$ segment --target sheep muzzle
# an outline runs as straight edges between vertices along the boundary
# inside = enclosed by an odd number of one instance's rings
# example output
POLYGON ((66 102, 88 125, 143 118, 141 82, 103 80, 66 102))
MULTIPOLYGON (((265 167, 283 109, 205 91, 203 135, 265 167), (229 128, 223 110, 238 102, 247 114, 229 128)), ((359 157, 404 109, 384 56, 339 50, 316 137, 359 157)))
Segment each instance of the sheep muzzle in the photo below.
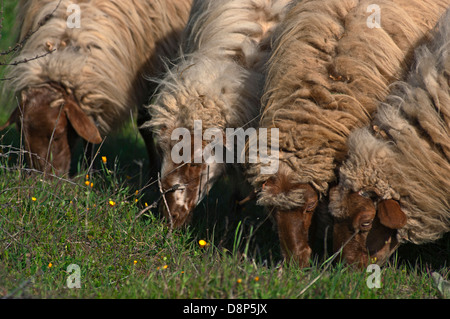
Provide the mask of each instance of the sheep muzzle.
POLYGON ((190 163, 181 165, 170 170, 172 172, 163 177, 161 181, 162 191, 165 192, 163 202, 160 207, 161 211, 164 215, 166 219, 170 222, 171 226, 176 228, 181 227, 186 224, 190 220, 192 213, 196 206, 201 196, 201 187, 206 187, 206 185, 201 186, 202 180, 202 173, 206 166, 205 164, 191 164, 190 163), (174 189, 174 185, 182 185, 174 189))
POLYGON ((403 225, 406 219, 399 208, 398 203, 392 200, 383 200, 378 203, 378 211, 376 208, 374 202, 371 198, 364 196, 360 193, 350 193, 343 197, 343 205, 347 217, 335 218, 334 233, 333 239, 335 251, 339 250, 346 241, 357 232, 353 239, 349 241, 345 247, 343 247, 342 256, 348 264, 353 264, 360 267, 366 267, 368 263, 384 263, 396 248, 398 244, 396 236, 398 228, 403 225))
POLYGON ((62 87, 54 83, 50 83, 35 87, 29 87, 21 91, 19 105, 13 112, 4 127, 15 122, 19 131, 22 131, 24 138, 24 147, 28 155, 27 159, 31 167, 44 172, 59 175, 65 175, 69 173, 71 157, 78 136, 82 137, 89 142, 100 143, 101 139, 99 132, 92 121, 81 109, 75 101, 73 97, 68 95, 62 87))
POLYGON ((318 193, 308 184, 292 183, 286 174, 280 174, 276 177, 271 178, 264 184, 264 193, 267 198, 280 198, 292 196, 292 194, 300 197, 297 202, 302 204, 292 206, 272 205, 273 211, 277 225, 278 233, 279 238, 283 255, 286 259, 296 263, 301 267, 306 267, 309 263, 311 252, 309 241, 309 231, 311 224, 313 214, 318 204, 318 193))

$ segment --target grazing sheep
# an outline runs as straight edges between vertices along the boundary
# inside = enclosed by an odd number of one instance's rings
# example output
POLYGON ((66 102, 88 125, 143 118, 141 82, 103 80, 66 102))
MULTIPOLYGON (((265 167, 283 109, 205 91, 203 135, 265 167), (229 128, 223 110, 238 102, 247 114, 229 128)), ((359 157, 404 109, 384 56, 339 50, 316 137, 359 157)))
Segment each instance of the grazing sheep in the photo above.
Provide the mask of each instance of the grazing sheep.
POLYGON ((355 237, 343 248, 343 256, 348 262, 364 266, 369 262, 383 263, 401 243, 408 242, 420 244, 436 240, 450 230, 450 9, 446 14, 441 18, 434 31, 432 40, 416 49, 414 63, 404 82, 396 82, 385 102, 380 104, 371 125, 354 131, 348 139, 348 157, 340 167, 340 181, 338 186, 330 192, 330 209, 336 220, 333 238, 338 246, 345 242, 356 232, 355 237))
POLYGON ((278 29, 267 76, 260 127, 279 128, 279 171, 274 174, 261 174, 262 164, 252 165, 247 172, 254 188, 259 191, 258 203, 269 208, 275 216, 282 251, 285 258, 294 260, 301 266, 307 265, 311 250, 308 240, 312 217, 320 199, 327 195, 330 185, 337 182, 336 170, 347 154, 347 138, 351 131, 370 122, 371 115, 376 109, 377 101, 386 97, 389 84, 402 78, 403 73, 412 57, 413 49, 433 26, 450 1, 410 1, 384 0, 376 1, 381 19, 381 27, 375 27, 370 10, 374 1, 340 0, 307 0, 297 2, 278 29))
MULTIPOLYGON (((88 1, 48 0, 44 1, 20 1, 18 18, 22 25, 20 39, 28 38, 15 61, 29 59, 27 63, 12 66, 8 75, 12 79, 9 86, 19 98, 19 105, 2 128, 15 123, 23 130, 26 150, 32 154, 29 159, 33 167, 43 171, 63 175, 69 172, 71 156, 76 141, 80 136, 87 142, 99 144, 106 135, 129 119, 133 112, 148 102, 150 88, 144 77, 157 75, 163 72, 161 58, 174 56, 179 47, 179 41, 190 11, 191 0, 148 0, 118 1, 96 0, 88 1), (36 59, 31 58, 46 53, 43 57, 36 59)), ((151 136, 142 133, 148 149, 150 163, 154 159, 151 136)), ((139 111, 137 123, 146 121, 147 112, 139 111)))
MULTIPOLYGON (((264 79, 262 70, 270 51, 270 37, 274 28, 283 17, 288 0, 216 0, 202 1, 194 1, 186 32, 179 63, 171 68, 160 84, 160 90, 154 104, 148 107, 152 120, 144 125, 155 133, 157 146, 162 157, 161 185, 164 191, 173 190, 165 195, 167 204, 161 207, 166 217, 174 227, 182 226, 188 221, 193 210, 225 170, 226 165, 218 161, 208 162, 201 158, 207 143, 200 135, 201 142, 195 144, 195 125, 202 136, 208 129, 215 129, 218 135, 226 136, 226 128, 244 128, 256 124, 260 109, 260 100, 264 79), (182 162, 173 159, 172 152, 178 143, 187 142, 185 152, 190 153, 182 162), (187 132, 180 141, 178 131, 182 128, 187 132)), ((219 141, 219 148, 225 145, 225 141, 219 141)))

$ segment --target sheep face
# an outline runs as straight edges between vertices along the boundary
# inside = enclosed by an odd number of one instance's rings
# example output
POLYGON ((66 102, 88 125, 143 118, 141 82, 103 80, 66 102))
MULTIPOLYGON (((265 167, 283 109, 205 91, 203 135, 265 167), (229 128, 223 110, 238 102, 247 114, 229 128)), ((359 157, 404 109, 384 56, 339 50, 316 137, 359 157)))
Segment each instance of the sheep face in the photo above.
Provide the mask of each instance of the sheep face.
POLYGON ((264 185, 263 193, 278 198, 282 198, 284 194, 291 193, 296 193, 301 199, 302 206, 295 205, 291 207, 281 206, 269 206, 270 210, 275 218, 282 252, 285 259, 293 262, 302 267, 308 266, 311 253, 311 249, 309 243, 309 231, 311 224, 313 214, 318 204, 318 196, 316 191, 308 184, 304 184, 292 183, 291 179, 286 174, 280 173, 277 176, 269 178, 264 185))
POLYGON ((192 156, 190 161, 179 163, 175 163, 170 155, 169 151, 164 152, 160 150, 164 155, 162 163, 161 184, 165 199, 164 203, 161 204, 160 208, 166 219, 168 219, 172 227, 178 228, 189 222, 192 216, 192 212, 200 201, 204 198, 216 181, 222 174, 224 169, 224 165, 219 163, 207 163, 203 162, 199 163, 195 163, 193 155, 203 150, 201 146, 197 151, 194 147, 193 138, 192 136, 191 151, 192 156))
POLYGON ((24 147, 28 154, 27 159, 29 166, 37 170, 62 176, 69 173, 71 154, 78 136, 81 136, 90 142, 98 144, 101 140, 100 135, 94 124, 81 110, 73 98, 66 94, 60 87, 52 85, 45 85, 37 87, 33 87, 22 90, 19 106, 13 112, 8 121, 3 128, 15 122, 19 130, 22 130, 24 147))
MULTIPOLYGON (((361 191, 344 193, 339 205, 341 210, 340 217, 335 217, 333 236, 333 245, 335 251, 339 250, 343 245, 342 256, 348 263, 361 267, 365 267, 370 263, 376 263, 381 264, 385 262, 398 246, 397 230, 405 225, 406 221, 406 215, 401 211, 399 203, 391 199, 383 200, 379 201, 376 195, 370 196, 370 193, 361 191)), ((335 188, 330 191, 330 205, 335 208, 338 190, 335 188)))

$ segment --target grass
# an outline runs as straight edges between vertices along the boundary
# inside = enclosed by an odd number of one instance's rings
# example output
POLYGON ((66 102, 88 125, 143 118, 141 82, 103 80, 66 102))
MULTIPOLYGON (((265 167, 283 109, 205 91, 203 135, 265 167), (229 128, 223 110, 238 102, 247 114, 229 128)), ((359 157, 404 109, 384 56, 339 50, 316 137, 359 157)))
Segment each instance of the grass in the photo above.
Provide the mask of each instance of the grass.
MULTIPOLYGON (((15 34, 13 30, 14 24, 14 8, 17 2, 18 1, 12 0, 4 0, 0 2, 0 20, 1 18, 0 26, 1 24, 0 31, 0 51, 2 52, 7 51, 10 47, 14 45, 15 34)), ((9 62, 8 58, 11 58, 11 54, 6 56, 0 56, 0 63, 5 63, 9 62)), ((0 75, 3 75, 3 66, 0 65, 0 75)))
POLYGON ((369 289, 366 283, 370 273, 350 268, 338 262, 325 270, 320 261, 315 261, 311 268, 299 269, 294 265, 282 264, 276 235, 262 210, 251 204, 243 209, 231 209, 232 196, 224 196, 230 189, 226 179, 216 187, 196 211, 192 225, 183 230, 170 230, 155 209, 139 214, 159 194, 156 185, 139 184, 143 171, 132 165, 121 167, 120 162, 129 163, 131 147, 136 148, 135 154, 145 155, 144 145, 135 136, 131 125, 109 139, 99 151, 95 170, 88 173, 81 171, 70 180, 48 179, 37 173, 30 174, 20 163, 20 152, 7 141, 9 135, 15 136, 13 128, 3 136, 0 165, 0 296, 18 298, 210 298, 264 299, 283 298, 439 298, 430 275, 431 270, 440 272, 447 279, 449 275, 448 260, 449 242, 448 238, 438 245, 427 247, 410 247, 395 256, 381 271, 381 288, 369 289), (81 289, 67 289, 68 266, 72 264, 79 265, 81 273, 81 289), (320 279, 302 294, 299 293, 318 275, 320 279), (117 141, 122 141, 124 149, 116 150, 117 141), (201 238, 208 244, 202 248, 199 244, 201 238), (101 159, 102 155, 107 157, 106 165, 101 159), (112 154, 115 149, 117 154, 115 160, 112 154))
MULTIPOLYGON (((82 167, 82 144, 78 145, 72 171, 74 177, 70 180, 45 178, 38 173, 30 173, 21 159, 22 154, 18 134, 13 127, 0 133, 0 297, 15 298, 173 298, 243 299, 308 298, 438 298, 439 294, 432 282, 430 271, 437 271, 445 278, 449 279, 449 262, 450 240, 449 235, 438 243, 418 247, 411 245, 402 246, 381 272, 381 288, 369 289, 366 283, 371 274, 350 268, 338 262, 325 269, 322 261, 316 260, 310 268, 302 269, 282 262, 277 236, 263 210, 251 203, 243 207, 235 207, 235 193, 228 176, 218 183, 195 211, 193 223, 184 230, 170 230, 155 209, 142 213, 159 195, 156 185, 148 182, 146 167, 148 162, 144 145, 134 125, 130 123, 117 133, 109 137, 99 150, 94 171, 86 172, 82 167), (68 267, 73 264, 79 265, 81 289, 69 289, 67 281, 69 277, 68 267), (318 281, 301 293, 319 275, 318 281), (201 247, 198 240, 204 240, 207 244, 201 247), (104 164, 101 156, 108 158, 104 164)), ((11 33, 13 1, 5 1, 5 17, 0 48, 4 50, 13 44, 11 33)), ((3 106, 0 110, 0 119, 2 123, 7 119, 10 109, 3 106)))

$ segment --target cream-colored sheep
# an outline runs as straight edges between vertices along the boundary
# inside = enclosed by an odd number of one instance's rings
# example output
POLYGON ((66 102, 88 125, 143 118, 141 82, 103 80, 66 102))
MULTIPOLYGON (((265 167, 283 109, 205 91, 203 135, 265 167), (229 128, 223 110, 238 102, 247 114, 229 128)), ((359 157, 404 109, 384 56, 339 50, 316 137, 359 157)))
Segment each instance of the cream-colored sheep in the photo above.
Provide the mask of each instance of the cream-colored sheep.
POLYGON ((172 152, 180 136, 172 137, 180 128, 185 129, 190 139, 197 119, 201 135, 205 130, 215 128, 226 137, 226 128, 245 128, 256 125, 260 110, 260 99, 264 82, 263 67, 270 53, 272 32, 276 25, 282 20, 288 0, 210 0, 208 1, 194 1, 193 8, 187 27, 179 62, 170 69, 160 84, 160 90, 155 102, 148 107, 152 120, 145 125, 154 132, 162 157, 162 185, 165 191, 177 185, 183 186, 166 194, 167 206, 164 212, 175 227, 183 225, 194 208, 225 170, 225 163, 207 163, 202 159, 197 163, 191 162, 191 155, 202 153, 206 143, 203 139, 197 146, 190 143, 187 147, 191 154, 184 163, 177 163, 172 157, 172 152))
MULTIPOLYGON (((162 59, 173 57, 178 50, 181 33, 187 21, 192 0, 147 0, 117 1, 97 0, 87 1, 51 0, 39 1, 20 1, 18 18, 21 25, 20 39, 28 38, 15 60, 30 60, 10 68, 8 78, 12 78, 8 86, 19 97, 20 103, 7 124, 17 123, 24 130, 25 148, 36 156, 30 157, 34 166, 43 170, 53 169, 60 174, 68 173, 71 153, 76 137, 80 136, 89 142, 99 143, 101 139, 130 118, 131 114, 149 101, 149 86, 144 76, 156 76, 164 70, 162 59), (31 58, 49 53, 38 59, 31 58)), ((151 148, 151 137, 143 135, 147 142, 151 148)))

